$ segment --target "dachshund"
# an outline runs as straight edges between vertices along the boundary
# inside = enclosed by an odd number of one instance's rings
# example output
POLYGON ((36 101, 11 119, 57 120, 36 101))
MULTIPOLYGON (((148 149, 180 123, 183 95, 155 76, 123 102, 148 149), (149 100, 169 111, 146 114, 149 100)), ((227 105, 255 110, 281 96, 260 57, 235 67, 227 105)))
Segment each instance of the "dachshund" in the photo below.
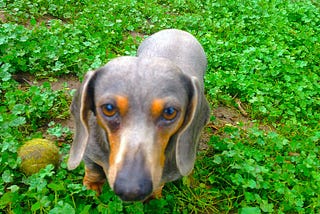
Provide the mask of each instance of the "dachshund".
POLYGON ((208 121, 210 111, 209 106, 204 94, 204 85, 203 78, 207 65, 207 61, 204 50, 198 41, 190 34, 184 31, 175 29, 166 29, 153 34, 142 42, 137 51, 137 56, 122 56, 111 60, 104 66, 94 71, 89 71, 85 76, 84 80, 74 96, 70 109, 75 121, 76 130, 68 161, 68 170, 75 169, 83 159, 85 166, 85 172, 83 183, 87 188, 101 193, 102 187, 107 180, 112 190, 124 201, 143 201, 147 199, 161 197, 162 186, 167 182, 173 181, 189 174, 193 169, 201 131, 208 121))

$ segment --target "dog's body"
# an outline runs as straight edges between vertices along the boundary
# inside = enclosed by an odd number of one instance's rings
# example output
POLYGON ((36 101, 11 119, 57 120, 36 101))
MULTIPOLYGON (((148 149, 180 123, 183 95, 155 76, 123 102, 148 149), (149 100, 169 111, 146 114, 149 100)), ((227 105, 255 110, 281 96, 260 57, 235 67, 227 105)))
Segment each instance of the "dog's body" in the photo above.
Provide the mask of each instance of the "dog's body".
POLYGON ((183 31, 171 29, 158 32, 144 41, 139 47, 137 57, 119 57, 112 60, 103 67, 95 71, 88 72, 84 81, 74 97, 71 108, 76 124, 76 130, 74 142, 71 149, 68 165, 69 169, 74 169, 84 159, 86 169, 84 183, 88 188, 100 191, 107 178, 110 186, 120 198, 126 201, 144 200, 152 194, 158 194, 165 182, 173 181, 189 173, 193 169, 200 132, 209 118, 209 108, 203 92, 203 76, 205 72, 207 61, 202 47, 192 35, 183 31))

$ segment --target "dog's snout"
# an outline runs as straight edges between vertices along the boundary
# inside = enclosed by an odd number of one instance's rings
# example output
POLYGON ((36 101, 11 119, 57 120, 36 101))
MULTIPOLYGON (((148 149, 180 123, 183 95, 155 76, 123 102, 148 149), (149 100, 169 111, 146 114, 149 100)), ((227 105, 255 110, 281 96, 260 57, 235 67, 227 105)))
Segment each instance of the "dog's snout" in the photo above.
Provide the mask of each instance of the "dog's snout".
POLYGON ((142 152, 137 152, 136 156, 126 159, 121 169, 117 173, 113 188, 115 192, 122 200, 127 201, 140 201, 144 199, 152 193, 153 189, 153 183, 151 178, 151 174, 146 166, 145 157, 142 152))
POLYGON ((133 178, 129 175, 126 176, 117 178, 115 183, 114 186, 114 192, 124 201, 140 201, 144 199, 152 193, 152 182, 151 180, 147 178, 143 178, 137 179, 133 178))

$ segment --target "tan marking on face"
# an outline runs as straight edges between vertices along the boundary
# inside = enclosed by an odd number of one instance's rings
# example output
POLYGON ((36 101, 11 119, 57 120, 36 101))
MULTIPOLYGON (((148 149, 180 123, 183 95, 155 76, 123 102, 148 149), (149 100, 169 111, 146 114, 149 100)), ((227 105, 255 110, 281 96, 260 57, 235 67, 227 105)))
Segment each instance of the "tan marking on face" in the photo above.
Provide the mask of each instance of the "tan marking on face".
POLYGON ((165 102, 163 99, 155 99, 151 104, 151 115, 154 119, 155 118, 159 117, 162 113, 164 108, 165 102))
MULTIPOLYGON (((121 140, 121 134, 123 130, 120 128, 121 129, 116 132, 111 132, 109 129, 108 134, 109 143, 110 147, 109 160, 108 181, 110 186, 113 187, 113 185, 115 181, 117 173, 122 163, 120 159, 119 161, 119 156, 121 140)), ((129 101, 127 97, 119 95, 115 97, 116 105, 119 110, 119 114, 123 117, 125 116, 129 109, 129 101)))
POLYGON ((120 115, 123 116, 128 112, 129 104, 128 98, 126 96, 122 96, 118 95, 118 97, 117 95, 115 99, 116 101, 116 105, 119 110, 120 115))
POLYGON ((162 185, 161 180, 166 158, 165 155, 165 151, 171 136, 175 134, 183 124, 183 118, 181 117, 175 124, 174 126, 170 127, 170 129, 158 129, 155 138, 156 141, 154 146, 155 148, 152 153, 148 155, 149 163, 152 179, 153 185, 153 189, 157 189, 158 188, 162 185))
MULTIPOLYGON (((108 136, 109 146, 110 151, 109 152, 109 168, 105 170, 106 172, 109 184, 112 187, 116 177, 117 172, 119 167, 121 167, 117 160, 118 155, 120 146, 120 141, 121 131, 122 133, 121 124, 119 129, 112 130, 112 128, 108 126, 108 124, 101 114, 97 114, 97 121, 100 127, 104 129, 108 136)), ((118 95, 114 97, 115 103, 116 108, 117 108, 121 117, 126 116, 124 115, 128 112, 129 104, 128 98, 125 96, 122 96, 118 95)))
MULTIPOLYGON (((165 150, 169 141, 170 137, 178 131, 182 125, 184 120, 184 112, 180 112, 179 117, 173 124, 167 127, 145 127, 145 134, 139 129, 133 131, 131 126, 123 126, 116 131, 112 132, 103 118, 98 113, 98 122, 105 130, 108 135, 109 145, 110 145, 109 162, 109 168, 107 171, 107 176, 110 187, 113 188, 118 171, 122 168, 123 161, 127 152, 132 152, 136 146, 143 146, 147 159, 146 158, 147 164, 145 165, 149 168, 152 178, 153 184, 153 188, 158 188, 161 181, 162 173, 166 158, 165 155, 165 150), (137 133, 135 132, 140 130, 138 134, 139 138, 132 137, 132 132, 137 133), (139 141, 140 137, 145 140, 139 141), (144 142, 144 145, 139 143, 144 142), (141 136, 147 136, 145 138, 141 136), (150 130, 146 130, 150 128, 150 130)), ((151 103, 150 110, 150 116, 155 120, 161 116, 165 107, 165 99, 156 99, 151 103)), ((127 97, 121 96, 116 96, 115 103, 121 116, 127 114, 129 107, 129 103, 127 97)))
MULTIPOLYGON (((158 188, 161 183, 162 172, 164 167, 166 158, 165 155, 165 151, 169 141, 172 136, 177 133, 184 121, 184 116, 185 112, 183 111, 179 113, 177 120, 173 124, 166 127, 165 126, 156 128, 155 137, 155 144, 153 145, 154 149, 149 150, 153 152, 147 156, 149 156, 149 161, 153 184, 154 188, 158 188)), ((150 110, 152 118, 155 120, 162 116, 165 105, 165 99, 155 99, 151 104, 150 110)))
POLYGON ((161 130, 161 131, 159 130, 157 137, 158 141, 158 145, 159 143, 161 146, 160 163, 161 167, 163 167, 165 162, 165 150, 167 146, 171 136, 173 136, 179 129, 182 126, 183 122, 183 117, 180 117, 178 121, 174 124, 174 126, 167 130, 168 129, 161 130))
POLYGON ((115 181, 119 165, 117 162, 117 155, 119 151, 120 145, 120 138, 118 134, 108 133, 109 139, 110 150, 109 157, 109 163, 108 176, 107 176, 109 183, 110 187, 113 187, 113 185, 115 181))

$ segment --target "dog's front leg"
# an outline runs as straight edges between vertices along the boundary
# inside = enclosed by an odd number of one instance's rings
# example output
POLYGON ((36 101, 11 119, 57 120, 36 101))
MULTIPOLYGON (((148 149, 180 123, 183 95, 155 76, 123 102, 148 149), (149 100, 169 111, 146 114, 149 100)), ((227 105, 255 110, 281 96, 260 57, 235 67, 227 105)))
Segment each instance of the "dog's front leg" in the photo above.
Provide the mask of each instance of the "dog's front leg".
POLYGON ((89 165, 86 165, 85 168, 85 175, 83 180, 83 184, 87 187, 87 189, 93 190, 97 192, 97 195, 100 195, 102 191, 103 186, 106 181, 106 178, 104 173, 101 167, 97 165, 93 167, 89 165))
POLYGON ((164 186, 164 184, 162 185, 156 189, 155 189, 150 197, 150 198, 154 199, 158 199, 162 197, 162 190, 164 186))

